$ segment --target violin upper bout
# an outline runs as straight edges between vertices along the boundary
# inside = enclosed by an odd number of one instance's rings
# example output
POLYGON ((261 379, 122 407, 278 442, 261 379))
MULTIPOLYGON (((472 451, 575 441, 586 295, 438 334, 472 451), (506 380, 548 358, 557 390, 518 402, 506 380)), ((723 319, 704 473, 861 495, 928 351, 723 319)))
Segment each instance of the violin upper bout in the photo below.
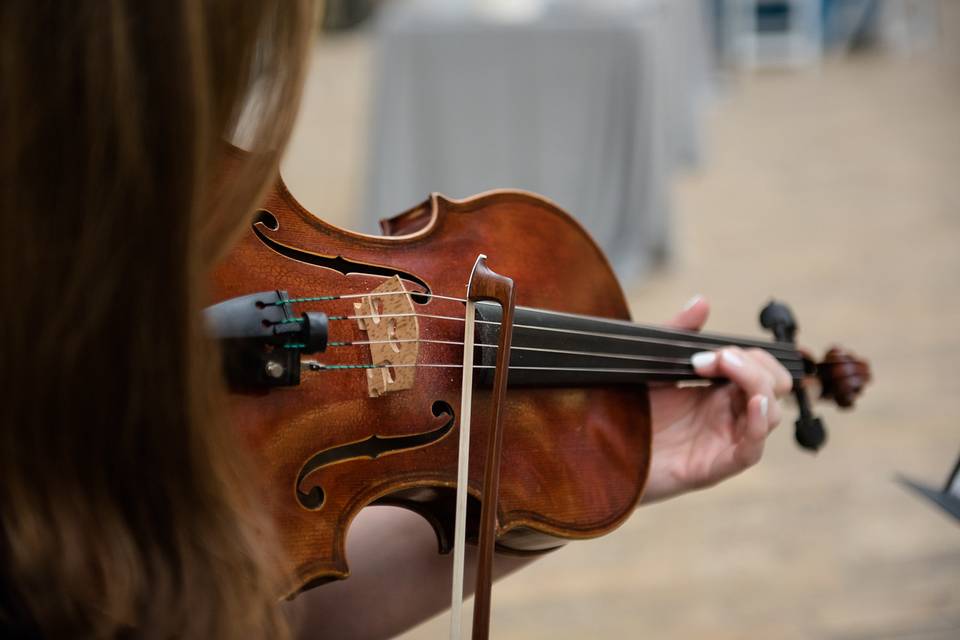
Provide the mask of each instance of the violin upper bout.
POLYGON ((821 386, 821 397, 825 399, 832 399, 842 408, 852 407, 857 397, 862 393, 863 389, 872 377, 870 367, 868 362, 839 347, 833 347, 827 353, 822 362, 817 364, 816 370, 821 386))
POLYGON ((414 207, 392 217, 380 220, 380 226, 384 236, 396 236, 413 234, 427 227, 433 218, 432 198, 414 207))

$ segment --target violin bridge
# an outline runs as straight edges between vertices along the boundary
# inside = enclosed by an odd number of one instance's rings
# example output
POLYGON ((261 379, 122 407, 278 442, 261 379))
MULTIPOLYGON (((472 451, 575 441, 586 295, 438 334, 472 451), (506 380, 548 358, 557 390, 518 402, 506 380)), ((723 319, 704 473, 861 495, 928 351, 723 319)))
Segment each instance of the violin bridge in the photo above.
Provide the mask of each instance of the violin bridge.
POLYGON ((393 276, 355 303, 354 308, 360 330, 366 332, 369 344, 371 363, 380 367, 366 370, 369 397, 378 397, 387 393, 408 389, 413 386, 419 349, 419 326, 412 300, 398 276, 393 276))

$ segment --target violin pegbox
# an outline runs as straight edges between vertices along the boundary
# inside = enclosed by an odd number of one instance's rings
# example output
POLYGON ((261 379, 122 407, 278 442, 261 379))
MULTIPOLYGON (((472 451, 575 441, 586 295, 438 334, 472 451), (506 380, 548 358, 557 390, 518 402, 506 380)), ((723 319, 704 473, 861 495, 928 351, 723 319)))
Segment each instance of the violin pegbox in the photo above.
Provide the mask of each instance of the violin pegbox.
POLYGON ((359 330, 366 332, 372 364, 379 367, 366 370, 369 397, 378 397, 388 393, 413 388, 419 351, 419 324, 410 294, 406 290, 400 278, 394 275, 353 304, 359 330))
MULTIPOLYGON (((799 415, 795 423, 795 439, 799 446, 810 451, 817 451, 826 441, 827 433, 821 418, 813 414, 804 384, 795 380, 793 391, 799 411, 799 415)), ((762 327, 771 331, 777 341, 790 345, 795 345, 796 332, 798 327, 792 311, 789 307, 782 303, 772 300, 761 312, 759 320, 762 327)))
MULTIPOLYGON (((804 354, 805 369, 809 377, 815 377, 820 383, 820 398, 834 401, 842 408, 850 408, 871 378, 869 363, 838 347, 834 347, 828 351, 822 362, 816 363, 804 354)), ((795 380, 794 393, 800 414, 795 424, 795 439, 802 448, 815 451, 823 445, 827 435, 822 420, 812 413, 804 380, 795 380)), ((794 345, 797 327, 792 311, 784 304, 772 300, 761 312, 760 322, 763 327, 771 331, 779 342, 794 345)))

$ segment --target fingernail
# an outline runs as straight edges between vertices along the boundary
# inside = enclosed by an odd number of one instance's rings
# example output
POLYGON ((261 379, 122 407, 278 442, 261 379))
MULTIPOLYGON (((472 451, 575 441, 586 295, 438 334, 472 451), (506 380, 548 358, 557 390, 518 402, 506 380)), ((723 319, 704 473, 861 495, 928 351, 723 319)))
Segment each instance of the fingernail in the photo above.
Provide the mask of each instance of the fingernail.
POLYGON ((769 400, 767 396, 762 396, 760 403, 760 409, 761 415, 766 419, 768 411, 769 400))
POLYGON ((683 307, 683 311, 686 311, 692 308, 702 299, 702 295, 696 294, 687 301, 683 307))
POLYGON ((742 360, 734 351, 726 350, 721 353, 724 361, 733 366, 740 367, 744 364, 742 360))
POLYGON ((692 355, 691 360, 691 364, 696 368, 706 367, 714 363, 716 359, 716 352, 704 351, 706 352, 698 352, 692 355))

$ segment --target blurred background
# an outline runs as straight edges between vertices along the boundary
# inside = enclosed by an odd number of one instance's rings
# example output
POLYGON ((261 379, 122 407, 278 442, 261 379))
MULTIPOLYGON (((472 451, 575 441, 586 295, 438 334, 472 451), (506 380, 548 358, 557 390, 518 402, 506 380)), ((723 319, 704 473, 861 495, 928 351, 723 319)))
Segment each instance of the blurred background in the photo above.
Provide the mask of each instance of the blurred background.
MULTIPOLYGON (((659 638, 960 639, 960 530, 957 521, 897 483, 899 474, 940 488, 960 450, 960 0, 328 0, 302 113, 282 171, 294 195, 321 218, 350 229, 376 233, 378 221, 420 202, 433 190, 458 198, 498 186, 529 189, 549 196, 581 221, 610 255, 638 321, 664 322, 695 292, 712 301, 711 330, 760 336, 755 315, 772 295, 789 303, 800 320, 800 341, 820 355, 836 341, 870 360, 876 377, 853 414, 822 408, 831 439, 815 457, 792 444, 791 410, 758 467, 716 488, 642 509, 611 536, 570 545, 496 585, 492 629, 496 638, 654 637, 659 638)), ((445 637, 448 620, 442 616, 402 636, 407 640, 445 637)))

